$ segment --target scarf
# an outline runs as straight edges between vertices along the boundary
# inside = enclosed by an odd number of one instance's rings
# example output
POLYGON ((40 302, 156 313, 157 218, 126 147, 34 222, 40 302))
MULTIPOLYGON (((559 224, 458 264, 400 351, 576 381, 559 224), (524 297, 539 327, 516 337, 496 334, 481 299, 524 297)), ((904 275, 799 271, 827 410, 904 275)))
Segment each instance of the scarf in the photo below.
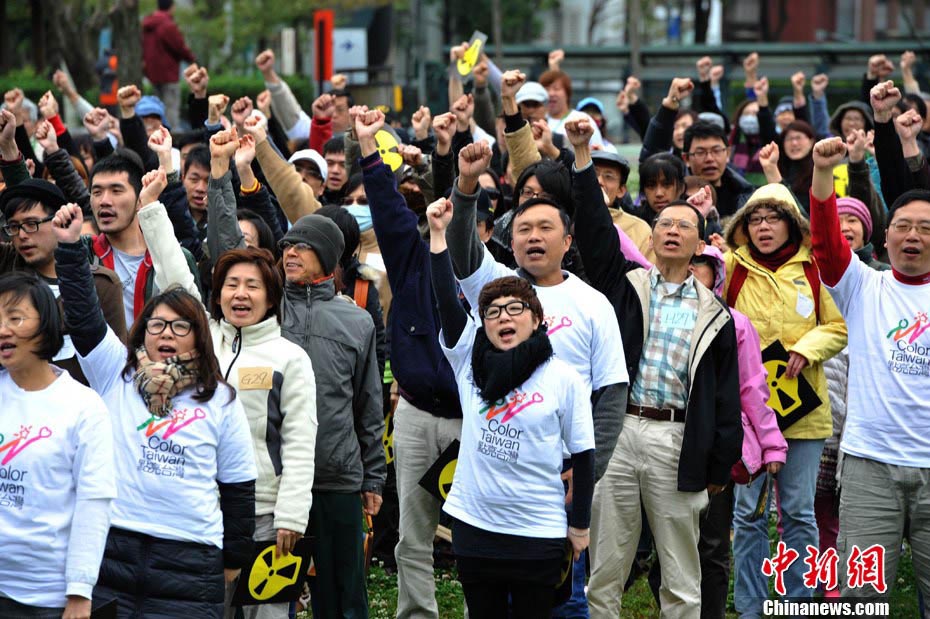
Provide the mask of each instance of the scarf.
POLYGON ((547 325, 542 323, 529 338, 512 349, 504 351, 495 348, 487 337, 483 327, 477 330, 472 356, 472 371, 474 384, 478 387, 482 399, 487 403, 493 403, 505 397, 508 393, 528 380, 535 370, 554 354, 547 333, 547 325))
POLYGON ((139 347, 136 352, 138 367, 133 378, 135 386, 150 412, 157 417, 167 417, 172 411, 171 399, 178 393, 196 382, 198 366, 197 360, 198 352, 194 350, 171 357, 162 362, 151 361, 143 347, 139 347))
POLYGON ((800 245, 789 240, 779 249, 769 254, 762 254, 750 241, 749 248, 751 256, 756 262, 770 271, 774 272, 784 264, 799 251, 800 245))

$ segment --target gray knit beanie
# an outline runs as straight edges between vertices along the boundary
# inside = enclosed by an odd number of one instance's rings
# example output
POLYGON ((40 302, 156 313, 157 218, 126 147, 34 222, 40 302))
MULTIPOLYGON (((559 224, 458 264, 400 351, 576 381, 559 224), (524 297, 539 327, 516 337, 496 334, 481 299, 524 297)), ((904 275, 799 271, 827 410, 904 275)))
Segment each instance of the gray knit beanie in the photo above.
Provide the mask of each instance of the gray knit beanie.
POLYGON ((335 223, 330 219, 320 215, 313 214, 302 217, 289 229, 281 240, 281 243, 306 243, 314 250, 326 275, 332 274, 344 249, 344 241, 343 234, 335 223))

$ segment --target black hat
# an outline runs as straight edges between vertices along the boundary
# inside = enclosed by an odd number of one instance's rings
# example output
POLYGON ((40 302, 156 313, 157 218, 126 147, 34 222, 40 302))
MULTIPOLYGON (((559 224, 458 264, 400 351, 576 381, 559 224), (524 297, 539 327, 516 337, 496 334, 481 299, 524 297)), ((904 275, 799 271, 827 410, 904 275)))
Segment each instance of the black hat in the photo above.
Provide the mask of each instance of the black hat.
POLYGON ((314 214, 302 217, 290 228, 279 243, 306 243, 314 250, 326 275, 332 274, 343 252, 345 244, 343 234, 337 225, 330 219, 324 216, 314 214))
POLYGON ((494 215, 492 210, 492 206, 490 198, 487 192, 483 188, 479 190, 476 206, 477 208, 477 221, 489 221, 493 224, 494 215))
POLYGON ((7 212, 7 204, 15 198, 27 198, 39 202, 54 212, 68 202, 62 191, 53 183, 44 180, 31 178, 16 185, 7 187, 0 195, 0 210, 7 219, 13 214, 7 212))
POLYGON ((630 172, 630 166, 626 158, 617 153, 603 150, 594 150, 591 154, 591 158, 595 164, 601 163, 616 166, 620 168, 624 179, 626 179, 630 172))

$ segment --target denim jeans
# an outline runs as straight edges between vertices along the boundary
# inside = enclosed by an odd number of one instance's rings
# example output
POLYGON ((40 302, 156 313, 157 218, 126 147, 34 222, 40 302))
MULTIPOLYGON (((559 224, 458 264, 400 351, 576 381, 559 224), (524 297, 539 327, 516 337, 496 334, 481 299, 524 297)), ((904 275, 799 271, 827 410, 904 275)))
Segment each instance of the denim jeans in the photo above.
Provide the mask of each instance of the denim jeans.
MULTIPOLYGON (((814 508, 816 481, 825 440, 788 439, 787 461, 777 476, 775 487, 779 498, 783 530, 782 539, 786 545, 799 553, 799 557, 784 574, 787 597, 794 599, 810 598, 813 591, 803 585, 803 575, 807 568, 803 560, 807 555, 806 545, 818 547, 819 537, 814 508)), ((764 602, 768 597, 768 579, 761 570, 764 559, 771 558, 768 532, 770 499, 763 516, 751 523, 748 519, 755 508, 766 477, 759 477, 750 485, 737 485, 735 493, 733 554, 734 558, 734 601, 736 609, 743 619, 761 617, 764 602)))
POLYGON ((572 595, 565 603, 553 609, 551 617, 554 619, 587 619, 590 617, 587 599, 585 594, 586 564, 586 551, 580 555, 578 560, 574 562, 573 569, 573 574, 572 595))

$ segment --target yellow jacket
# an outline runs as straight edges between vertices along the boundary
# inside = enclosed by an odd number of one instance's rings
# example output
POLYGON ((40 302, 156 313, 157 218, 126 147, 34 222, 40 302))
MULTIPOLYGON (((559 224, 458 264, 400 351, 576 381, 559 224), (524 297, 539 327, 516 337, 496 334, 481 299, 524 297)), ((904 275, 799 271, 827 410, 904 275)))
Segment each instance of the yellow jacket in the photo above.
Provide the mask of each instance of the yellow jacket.
POLYGON ((813 300, 813 292, 804 272, 803 264, 812 260, 810 249, 803 244, 797 253, 773 273, 760 265, 751 257, 748 246, 744 245, 724 255, 727 273, 727 290, 736 263, 742 264, 749 272, 733 307, 748 317, 758 332, 763 350, 776 340, 780 341, 788 352, 798 352, 810 362, 801 372, 820 397, 822 404, 783 432, 785 438, 802 439, 826 439, 832 435, 832 419, 823 362, 843 350, 847 342, 847 328, 838 309, 825 286, 820 287, 820 325, 812 308, 806 318, 797 309, 806 310, 804 300, 799 304, 799 296, 804 295, 809 302, 813 300))

